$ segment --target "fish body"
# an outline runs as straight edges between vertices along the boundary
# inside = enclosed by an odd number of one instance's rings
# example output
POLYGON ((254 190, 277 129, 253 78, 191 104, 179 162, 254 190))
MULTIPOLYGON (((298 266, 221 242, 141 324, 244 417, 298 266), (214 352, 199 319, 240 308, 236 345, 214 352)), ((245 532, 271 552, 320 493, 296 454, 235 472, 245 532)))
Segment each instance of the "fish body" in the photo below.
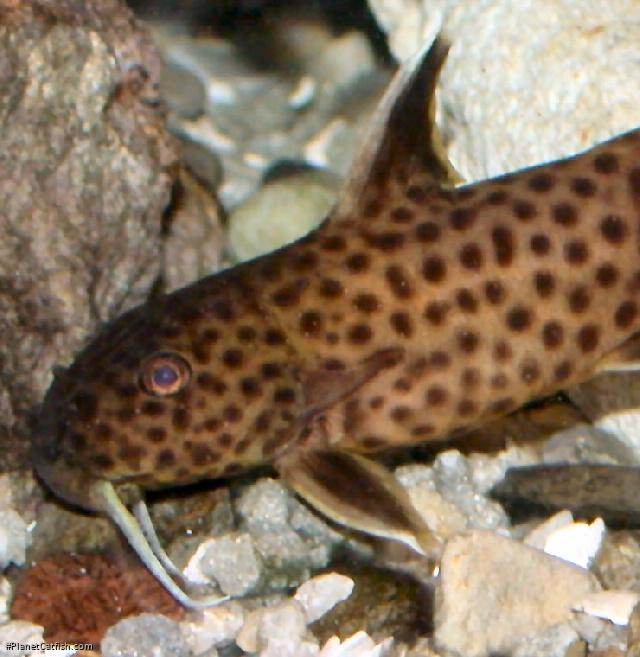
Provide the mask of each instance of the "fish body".
POLYGON ((50 387, 34 436, 34 459, 41 478, 60 496, 73 504, 108 512, 138 546, 105 494, 111 484, 147 489, 233 475, 261 464, 272 464, 298 493, 332 519, 372 534, 399 539, 432 557, 439 545, 392 477, 366 456, 388 448, 438 439, 512 410, 530 400, 636 358, 636 333, 640 328, 640 131, 636 130, 570 158, 460 188, 446 187, 446 169, 430 146, 425 110, 447 47, 441 41, 401 71, 382 102, 365 145, 332 212, 319 228, 292 244, 137 307, 109 324, 50 387))

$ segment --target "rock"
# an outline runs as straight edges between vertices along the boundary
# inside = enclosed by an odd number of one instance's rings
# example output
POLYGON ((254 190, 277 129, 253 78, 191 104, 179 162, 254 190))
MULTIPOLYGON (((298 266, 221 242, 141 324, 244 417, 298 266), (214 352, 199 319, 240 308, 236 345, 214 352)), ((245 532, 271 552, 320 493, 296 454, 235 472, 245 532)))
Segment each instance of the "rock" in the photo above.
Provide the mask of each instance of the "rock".
POLYGON ((181 287, 197 279, 215 272, 220 268, 221 253, 223 238, 219 206, 216 199, 186 168, 182 168, 180 173, 171 211, 165 219, 165 225, 167 236, 163 246, 165 286, 168 291, 181 287))
POLYGON ((165 130, 157 95, 161 60, 148 34, 121 0, 27 0, 19 2, 0 1, 3 27, 0 37, 0 57, 4 63, 3 79, 0 181, 0 325, 3 381, 0 385, 0 441, 3 445, 0 467, 6 469, 27 463, 27 410, 40 400, 51 379, 51 366, 67 361, 101 322, 144 299, 161 266, 157 254, 161 237, 161 214, 169 201, 176 158, 175 143, 165 130))
POLYGON ((202 114, 206 101, 205 88, 201 80, 186 67, 170 61, 163 72, 160 87, 160 91, 169 109, 185 119, 193 119, 202 114))
POLYGON ((638 60, 629 54, 639 52, 638 41, 638 5, 632 0, 622 0, 611 7, 594 0, 576 3, 571 0, 546 0, 536 3, 535 12, 527 4, 501 0, 370 0, 370 4, 382 27, 388 32, 391 49, 400 60, 406 58, 433 36, 440 24, 453 44, 441 74, 439 86, 439 122, 449 141, 448 155, 456 169, 468 180, 480 179, 574 153, 608 137, 634 127, 637 123, 634 109, 640 101, 640 85, 625 82, 638 79, 638 60))
POLYGON ((616 625, 608 621, 585 614, 577 614, 571 621, 571 625, 575 628, 581 638, 588 643, 592 651, 605 650, 613 647, 624 650, 627 631, 626 627, 616 625))
MULTIPOLYGON (((323 647, 318 656, 319 657, 384 657, 392 654, 391 650, 393 646, 393 638, 387 638, 377 644, 373 639, 364 632, 360 631, 341 642, 337 637, 331 637, 323 647)), ((405 654, 404 650, 401 654, 405 654)))
POLYGON ((236 508, 248 530, 255 535, 289 527, 289 505, 292 497, 290 491, 278 480, 267 478, 259 481, 245 489, 236 503, 236 508))
POLYGON ((4 570, 12 563, 19 566, 24 564, 27 544, 30 539, 26 523, 16 511, 12 510, 4 510, 0 512, 0 570, 4 570))
POLYGON ((299 586, 293 598, 301 603, 305 612, 308 625, 319 619, 337 604, 350 596, 355 582, 351 578, 335 573, 328 573, 315 577, 299 586))
MULTIPOLYGON (((534 655, 537 657, 566 657, 567 651, 580 642, 579 636, 575 629, 567 622, 563 622, 549 627, 542 631, 522 638, 515 645, 510 657, 530 657, 534 655)), ((586 650, 584 650, 582 655, 586 654, 586 650)))
POLYGON ((139 657, 143 655, 153 655, 153 657, 192 657, 192 651, 182 634, 179 623, 158 614, 145 613, 138 616, 129 617, 121 621, 107 631, 101 643, 101 653, 103 657, 139 657))
POLYGON ((25 621, 19 620, 12 620, 7 623, 0 626, 0 657, 20 657, 23 655, 31 654, 32 651, 28 651, 9 649, 9 644, 14 643, 31 645, 43 643, 43 628, 25 621))
POLYGON ((190 612, 189 617, 181 622, 182 629, 195 655, 201 655, 212 648, 225 646, 234 641, 244 622, 245 612, 241 604, 233 600, 204 610, 190 612))
POLYGON ((0 626, 9 620, 9 608, 13 594, 13 590, 9 581, 4 577, 0 576, 0 626))
POLYGON ((335 200, 336 186, 330 182, 326 174, 312 171, 277 180, 263 186, 231 213, 229 231, 230 248, 235 258, 241 261, 253 258, 291 242, 307 233, 325 218, 335 200))
POLYGON ((640 542, 637 532, 618 531, 607 533, 601 551, 597 557, 592 569, 605 589, 621 589, 630 590, 640 593, 640 542))
POLYGON ((575 603, 573 607, 574 611, 582 612, 601 619, 608 620, 617 625, 627 625, 632 611, 640 600, 640 594, 634 592, 619 590, 620 591, 607 590, 585 596, 575 603))
POLYGON ((215 580, 224 594, 236 597, 242 596, 253 590, 261 580, 262 572, 262 563, 250 534, 246 532, 231 532, 204 541, 200 546, 184 572, 191 581, 206 581, 215 580), (197 573, 199 569, 201 576, 197 573))
POLYGON ((581 569, 512 540, 485 530, 474 530, 467 535, 455 537, 446 545, 443 555, 437 593, 439 603, 436 614, 435 636, 438 647, 469 657, 481 657, 491 653, 511 650, 520 638, 539 632, 555 624, 571 618, 571 605, 585 595, 599 590, 600 586, 592 575, 581 569))
POLYGON ((297 657, 306 634, 306 616, 302 606, 298 601, 288 600, 273 607, 260 608, 250 613, 237 637, 236 642, 241 649, 250 652, 259 652, 262 657, 297 657))

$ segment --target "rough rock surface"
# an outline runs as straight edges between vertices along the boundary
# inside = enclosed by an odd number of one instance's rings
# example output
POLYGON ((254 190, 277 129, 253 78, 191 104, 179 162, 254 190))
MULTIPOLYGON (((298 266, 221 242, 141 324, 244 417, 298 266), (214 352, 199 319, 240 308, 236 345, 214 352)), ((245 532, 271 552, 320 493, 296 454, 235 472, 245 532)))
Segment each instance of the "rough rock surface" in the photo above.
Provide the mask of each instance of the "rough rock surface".
POLYGON ((381 26, 388 32, 391 49, 400 60, 418 50, 426 38, 432 37, 440 22, 453 45, 440 77, 440 120, 448 145, 448 154, 452 163, 465 179, 479 179, 582 150, 592 144, 637 125, 637 107, 640 100, 639 68, 640 5, 634 0, 619 0, 614 3, 603 3, 598 0, 527 0, 519 3, 509 0, 368 0, 381 26))
POLYGON ((440 647, 468 657, 481 656, 510 651, 521 637, 533 634, 571 617, 572 604, 585 595, 600 589, 597 580, 587 571, 517 542, 485 530, 474 530, 467 535, 454 538, 447 544, 443 556, 437 594, 440 602, 437 612, 435 638, 440 647))
POLYGON ((160 268, 158 253, 162 212, 170 197, 171 167, 175 160, 174 142, 164 130, 157 92, 161 62, 151 39, 120 0, 26 0, 22 2, 0 1, 0 50, 2 93, 0 104, 0 387, 0 468, 26 464, 26 411, 41 398, 49 382, 52 365, 66 362, 99 323, 144 297, 160 268))

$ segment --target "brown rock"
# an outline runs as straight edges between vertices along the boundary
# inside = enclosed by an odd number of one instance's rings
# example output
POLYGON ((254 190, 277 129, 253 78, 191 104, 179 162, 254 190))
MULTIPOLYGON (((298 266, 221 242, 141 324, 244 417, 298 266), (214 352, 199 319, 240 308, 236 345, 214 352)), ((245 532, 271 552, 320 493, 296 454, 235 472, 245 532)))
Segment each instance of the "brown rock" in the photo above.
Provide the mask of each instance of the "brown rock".
POLYGON ((571 605, 588 593, 600 590, 600 586, 594 577, 587 571, 518 542, 486 530, 475 530, 466 535, 459 536, 449 541, 444 551, 438 585, 435 638, 439 648, 468 657, 481 657, 491 654, 509 654, 520 638, 533 634, 572 617, 571 605))
POLYGON ((28 464, 28 437, 25 414, 39 400, 50 382, 52 365, 66 362, 100 323, 144 298, 162 266, 158 255, 162 211, 169 201, 175 157, 174 142, 164 130, 157 94, 161 63, 153 43, 124 3, 117 0, 0 0, 0 81, 3 91, 0 101, 0 419, 1 471, 28 464))

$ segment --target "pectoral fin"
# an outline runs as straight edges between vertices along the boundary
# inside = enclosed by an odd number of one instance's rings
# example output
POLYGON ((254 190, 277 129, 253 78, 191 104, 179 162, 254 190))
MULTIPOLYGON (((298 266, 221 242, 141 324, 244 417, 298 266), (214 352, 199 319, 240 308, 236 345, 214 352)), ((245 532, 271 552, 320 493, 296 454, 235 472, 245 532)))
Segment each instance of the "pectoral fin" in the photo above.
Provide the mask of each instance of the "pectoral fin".
POLYGON ((432 44, 404 63, 394 78, 378 107, 368 130, 363 139, 362 146, 353 163, 337 204, 332 213, 335 219, 357 215, 364 193, 370 188, 384 194, 383 183, 401 168, 409 178, 419 173, 421 186, 436 189, 443 183, 454 178, 455 171, 448 163, 433 129, 434 123, 429 117, 439 71, 445 59, 449 46, 441 36, 437 36, 432 44))
POLYGON ((290 452, 275 465, 284 481, 309 504, 335 522, 371 535, 396 540, 406 544, 419 553, 433 559, 439 558, 441 546, 439 541, 427 526, 411 503, 406 492, 390 473, 380 465, 360 456, 344 452, 327 450, 305 451, 290 452))

